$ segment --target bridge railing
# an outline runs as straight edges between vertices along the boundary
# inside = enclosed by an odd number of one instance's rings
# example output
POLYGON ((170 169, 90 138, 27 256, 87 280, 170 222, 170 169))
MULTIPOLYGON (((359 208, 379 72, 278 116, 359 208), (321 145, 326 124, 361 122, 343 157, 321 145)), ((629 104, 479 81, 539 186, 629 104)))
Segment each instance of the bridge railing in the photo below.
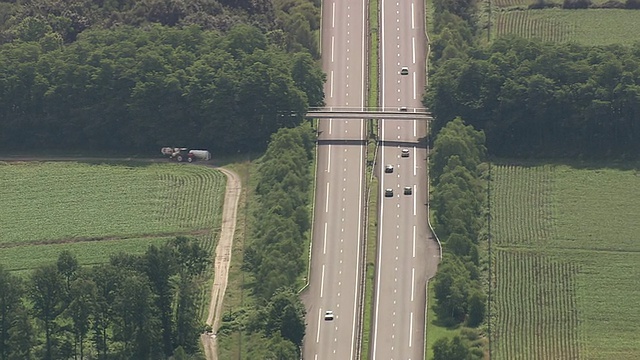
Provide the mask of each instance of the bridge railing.
POLYGON ((312 113, 323 112, 368 112, 372 113, 385 112, 394 112, 403 111, 406 109, 407 112, 424 113, 429 113, 428 109, 423 107, 409 107, 409 106, 402 108, 397 106, 391 107, 361 107, 339 106, 327 106, 323 107, 309 107, 308 112, 312 113))

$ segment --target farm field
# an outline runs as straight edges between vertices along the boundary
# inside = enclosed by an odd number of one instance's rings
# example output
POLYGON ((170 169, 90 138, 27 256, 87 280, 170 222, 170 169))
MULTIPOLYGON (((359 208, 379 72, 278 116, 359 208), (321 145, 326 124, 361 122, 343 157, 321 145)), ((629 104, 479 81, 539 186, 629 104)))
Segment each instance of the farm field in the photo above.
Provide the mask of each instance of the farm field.
POLYGON ((510 165, 505 162, 493 167, 492 201, 493 235, 495 269, 493 287, 493 346, 495 359, 537 359, 541 358, 574 359, 636 359, 640 357, 640 336, 636 330, 640 318, 640 303, 634 300, 640 296, 637 280, 640 276, 640 226, 634 215, 640 213, 640 193, 634 190, 640 188, 640 172, 637 167, 604 168, 596 164, 572 166, 567 165, 529 164, 510 165))
POLYGON ((536 38, 543 41, 556 42, 573 42, 591 45, 631 44, 640 41, 640 16, 640 11, 617 9, 587 9, 573 10, 551 9, 521 10, 512 9, 506 10, 497 9, 493 14, 492 34, 494 38, 509 35, 515 35, 527 38, 536 38))
MULTIPOLYGON (((212 254, 220 229, 221 214, 226 178, 224 174, 209 167, 169 163, 157 164, 126 163, 98 164, 75 162, 0 162, 0 195, 4 211, 0 212, 0 263, 9 270, 23 273, 45 262, 54 262, 62 250, 70 250, 82 265, 94 265, 108 261, 110 255, 121 251, 134 254, 143 254, 149 245, 162 243, 176 236, 190 236, 198 239, 203 247, 212 254)), ((203 298, 208 299, 208 287, 202 285, 203 298)), ((211 265, 202 280, 209 278, 213 270, 211 265)))

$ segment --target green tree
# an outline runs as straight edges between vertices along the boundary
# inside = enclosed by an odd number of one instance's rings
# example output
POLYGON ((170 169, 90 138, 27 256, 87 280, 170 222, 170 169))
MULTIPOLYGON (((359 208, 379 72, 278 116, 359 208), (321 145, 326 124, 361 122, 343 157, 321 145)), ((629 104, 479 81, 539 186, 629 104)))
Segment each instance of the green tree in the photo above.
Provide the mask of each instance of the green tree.
POLYGON ((97 301, 97 288, 95 282, 86 276, 81 276, 72 281, 70 285, 70 303, 65 312, 71 320, 73 325, 74 343, 74 357, 79 353, 80 359, 84 359, 84 345, 87 334, 90 328, 90 319, 97 301))
POLYGON ((267 316, 266 333, 270 336, 275 333, 279 333, 283 338, 292 342, 298 346, 302 346, 302 341, 305 334, 305 317, 306 311, 298 295, 290 288, 285 288, 277 291, 272 297, 267 307, 267 316))
POLYGON ((158 349, 155 343, 160 338, 158 330, 161 323, 156 316, 157 312, 154 300, 155 296, 151 290, 149 280, 145 275, 130 271, 122 280, 118 287, 114 302, 115 325, 114 336, 123 343, 123 354, 125 358, 140 359, 155 359, 163 353, 163 349, 158 349))
POLYGON ((15 352, 10 345, 11 332, 15 325, 16 317, 16 313, 21 306, 22 298, 24 291, 20 279, 9 272, 0 265, 0 359, 5 360, 9 359, 10 354, 15 352))
POLYGON ((93 321, 93 341, 97 355, 99 359, 107 359, 109 355, 112 331, 110 330, 114 320, 114 312, 113 305, 115 302, 120 280, 125 273, 125 268, 115 266, 110 263, 105 265, 97 266, 92 269, 92 278, 96 285, 96 301, 93 308, 94 311, 92 315, 93 321))
POLYGON ((8 331, 9 337, 6 349, 9 349, 7 360, 20 360, 31 359, 33 358, 32 349, 36 343, 35 334, 32 324, 31 317, 28 310, 23 304, 20 304, 13 309, 12 318, 12 326, 8 331))
POLYGON ((57 261, 57 270, 64 277, 66 287, 65 288, 67 292, 70 292, 71 282, 76 276, 79 266, 77 258, 68 250, 64 250, 59 253, 57 261))
POLYGON ((434 293, 437 300, 437 311, 439 319, 447 323, 459 323, 464 320, 467 310, 468 293, 471 285, 468 271, 457 256, 448 256, 444 258, 437 272, 434 285, 434 293))
POLYGON ((64 310, 65 293, 64 292, 64 279, 57 270, 56 265, 43 265, 32 271, 30 282, 29 297, 33 304, 33 310, 36 317, 41 322, 45 332, 45 348, 43 356, 44 360, 51 360, 57 357, 57 349, 54 344, 58 329, 56 322, 59 316, 64 310))
POLYGON ((176 294, 175 325, 175 343, 178 347, 191 353, 197 351, 198 347, 198 334, 202 331, 198 319, 196 298, 200 294, 197 292, 198 288, 193 280, 183 273, 179 276, 176 294))
POLYGON ((158 309, 161 323, 162 345, 163 352, 167 356, 171 355, 173 351, 173 314, 172 310, 173 294, 173 288, 171 282, 171 278, 176 272, 176 264, 173 249, 167 244, 160 247, 150 246, 145 253, 144 258, 144 271, 150 282, 154 295, 155 303, 158 309))
POLYGON ((434 342, 433 348, 434 356, 434 360, 471 360, 475 357, 472 355, 468 346, 460 336, 457 335, 449 339, 445 337, 440 338, 434 342))
POLYGON ((439 178, 443 173, 444 168, 447 164, 450 157, 454 155, 458 156, 463 166, 473 173, 477 173, 477 167, 484 159, 486 151, 485 144, 485 137, 483 131, 477 131, 471 126, 467 126, 461 118, 457 118, 448 123, 438 134, 434 144, 434 150, 431 155, 431 163, 430 172, 432 177, 437 185, 439 178))
POLYGON ((482 292, 478 290, 470 291, 468 302, 468 312, 467 325, 471 327, 476 327, 480 325, 484 320, 486 311, 486 296, 482 292))

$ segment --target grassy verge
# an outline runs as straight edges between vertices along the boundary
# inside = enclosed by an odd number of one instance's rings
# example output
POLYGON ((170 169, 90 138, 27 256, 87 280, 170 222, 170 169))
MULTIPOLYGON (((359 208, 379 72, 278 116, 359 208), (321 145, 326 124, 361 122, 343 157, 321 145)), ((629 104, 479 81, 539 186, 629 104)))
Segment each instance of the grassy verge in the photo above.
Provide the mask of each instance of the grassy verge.
MULTIPOLYGON (((366 256, 366 261, 365 272, 366 270, 364 301, 364 308, 362 326, 363 326, 362 347, 362 359, 369 359, 371 335, 371 324, 373 312, 375 269, 377 242, 377 218, 378 210, 377 206, 378 200, 378 181, 376 177, 370 177, 375 168, 372 166, 367 167, 367 180, 372 179, 369 184, 368 220, 366 256)), ((371 140, 368 142, 368 152, 369 156, 368 160, 372 163, 375 155, 376 147, 376 142, 371 140)))
MULTIPOLYGON (((371 119, 369 125, 369 137, 367 153, 367 170, 365 176, 368 183, 368 219, 365 274, 364 305, 362 324, 361 359, 369 359, 371 332, 371 321, 373 305, 375 268, 377 241, 377 213, 378 191, 378 180, 371 175, 375 169, 376 145, 378 130, 377 120, 371 119)), ((379 84, 378 73, 379 43, 378 28, 379 24, 378 13, 378 0, 370 0, 369 5, 369 36, 368 93, 367 104, 369 108, 378 106, 378 88, 379 84)))

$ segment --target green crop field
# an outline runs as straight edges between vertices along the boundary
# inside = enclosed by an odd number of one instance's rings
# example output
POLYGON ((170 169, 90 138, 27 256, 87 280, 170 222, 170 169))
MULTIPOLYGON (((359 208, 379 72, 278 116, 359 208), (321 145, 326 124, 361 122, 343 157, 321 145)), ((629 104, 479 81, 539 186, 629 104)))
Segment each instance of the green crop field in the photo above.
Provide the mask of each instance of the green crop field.
POLYGON ((634 168, 603 168, 596 166, 542 165, 516 165, 500 164, 492 168, 492 217, 495 269, 493 284, 493 346, 495 359, 640 359, 640 337, 636 327, 640 320, 640 288, 637 284, 640 273, 640 224, 637 220, 640 209, 640 172, 634 168))
POLYGON ((590 45, 631 44, 640 40, 640 11, 616 9, 593 9, 571 10, 554 9, 524 10, 509 9, 493 11, 492 37, 494 38, 512 34, 526 38, 536 38, 544 41, 557 42, 573 42, 590 45))
MULTIPOLYGON (((160 244, 176 236, 189 236, 198 239, 203 247, 213 255, 214 248, 220 228, 221 214, 226 178, 222 173, 209 167, 168 163, 156 164, 127 163, 97 164, 74 162, 12 162, 0 164, 0 197, 2 204, 0 215, 0 262, 6 269, 23 273, 43 263, 55 261, 62 250, 71 250, 82 265, 93 265, 107 262, 110 255, 120 252, 142 255, 150 244, 160 244)), ((211 266, 202 278, 202 299, 208 299, 208 279, 213 271, 211 266)), ((205 307, 202 303, 199 310, 202 316, 205 307)))

